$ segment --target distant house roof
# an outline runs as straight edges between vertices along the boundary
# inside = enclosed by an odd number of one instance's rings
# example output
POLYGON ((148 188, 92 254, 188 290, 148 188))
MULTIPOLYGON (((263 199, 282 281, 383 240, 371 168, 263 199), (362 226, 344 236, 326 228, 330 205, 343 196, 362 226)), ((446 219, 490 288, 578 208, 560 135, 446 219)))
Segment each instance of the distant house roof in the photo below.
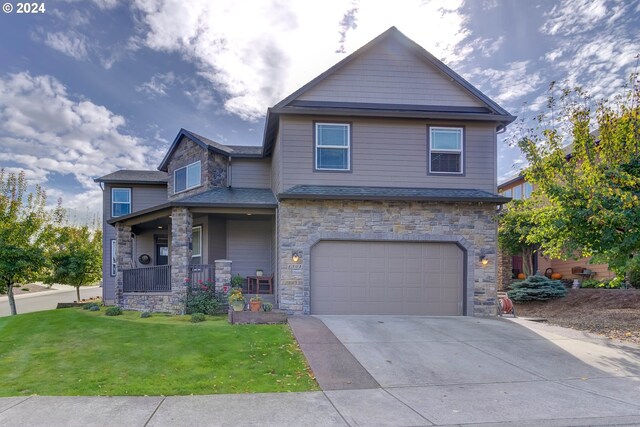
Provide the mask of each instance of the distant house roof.
POLYGON ((95 182, 114 183, 127 183, 150 184, 163 184, 168 182, 167 173, 161 171, 145 170, 119 170, 117 171, 98 178, 94 179, 95 182))
POLYGON ((407 37, 395 27, 392 27, 309 82, 268 110, 263 137, 264 152, 267 156, 272 149, 278 130, 279 115, 284 113, 289 114, 327 114, 336 115, 423 118, 451 119, 490 120, 506 125, 514 121, 516 117, 512 115, 419 45, 407 37), (421 106, 362 103, 341 103, 318 101, 301 101, 296 99, 301 95, 364 54, 371 49, 389 38, 393 38, 422 59, 436 68, 482 103, 485 107, 459 107, 421 106))
POLYGON ((286 199, 335 199, 358 200, 403 200, 453 202, 507 203, 511 198, 496 195, 482 190, 470 189, 415 188, 374 187, 336 186, 302 185, 297 185, 277 195, 279 200, 286 199))
POLYGON ((189 196, 174 200, 123 216, 113 218, 107 221, 111 225, 120 222, 125 221, 151 213, 165 210, 175 206, 192 207, 234 208, 277 208, 277 201, 270 189, 236 188, 231 188, 217 188, 191 196, 189 196))

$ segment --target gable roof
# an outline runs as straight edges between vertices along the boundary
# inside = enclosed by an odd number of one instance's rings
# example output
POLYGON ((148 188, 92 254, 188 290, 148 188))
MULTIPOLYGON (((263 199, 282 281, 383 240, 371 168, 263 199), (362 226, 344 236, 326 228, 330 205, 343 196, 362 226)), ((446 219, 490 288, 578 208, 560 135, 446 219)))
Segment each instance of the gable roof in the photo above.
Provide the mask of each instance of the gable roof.
POLYGON ((407 37, 395 27, 392 27, 288 96, 268 110, 264 133, 264 154, 270 154, 277 133, 279 114, 314 114, 347 115, 354 116, 453 119, 490 120, 500 123, 502 127, 514 121, 516 117, 512 115, 422 47, 407 37), (473 98, 479 101, 480 107, 449 107, 425 105, 411 105, 313 101, 297 99, 346 66, 381 44, 392 39, 443 74, 473 98))
POLYGON ((145 170, 119 170, 117 171, 94 179, 94 182, 115 183, 126 183, 149 184, 164 184, 168 182, 167 173, 161 171, 145 170))
POLYGON ((159 171, 167 172, 167 168, 169 161, 184 136, 204 149, 206 149, 228 157, 232 150, 226 146, 194 133, 183 128, 181 128, 158 168, 159 171))

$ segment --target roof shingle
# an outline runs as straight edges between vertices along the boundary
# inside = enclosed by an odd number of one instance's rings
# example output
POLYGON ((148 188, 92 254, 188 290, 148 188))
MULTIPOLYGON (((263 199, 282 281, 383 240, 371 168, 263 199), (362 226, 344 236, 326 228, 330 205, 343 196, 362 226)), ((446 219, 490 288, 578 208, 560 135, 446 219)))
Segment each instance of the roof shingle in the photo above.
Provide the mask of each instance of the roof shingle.
POLYGON ((134 183, 157 184, 167 183, 168 180, 167 173, 159 171, 147 170, 119 170, 117 171, 98 178, 94 179, 95 182, 116 183, 134 183))

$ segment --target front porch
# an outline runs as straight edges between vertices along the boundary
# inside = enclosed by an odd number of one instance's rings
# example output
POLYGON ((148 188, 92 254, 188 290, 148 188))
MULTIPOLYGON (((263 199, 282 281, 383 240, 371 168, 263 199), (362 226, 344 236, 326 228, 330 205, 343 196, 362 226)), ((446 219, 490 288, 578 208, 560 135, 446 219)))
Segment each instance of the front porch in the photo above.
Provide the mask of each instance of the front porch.
POLYGON ((203 207, 171 207, 114 223, 117 231, 116 304, 125 309, 183 314, 185 310, 186 283, 215 283, 216 292, 222 292, 230 288, 232 276, 241 276, 243 292, 248 296, 259 294, 264 301, 276 305, 277 285, 273 279, 270 286, 256 286, 255 280, 251 280, 258 269, 263 271, 264 277, 275 277, 275 209, 242 209, 203 207))

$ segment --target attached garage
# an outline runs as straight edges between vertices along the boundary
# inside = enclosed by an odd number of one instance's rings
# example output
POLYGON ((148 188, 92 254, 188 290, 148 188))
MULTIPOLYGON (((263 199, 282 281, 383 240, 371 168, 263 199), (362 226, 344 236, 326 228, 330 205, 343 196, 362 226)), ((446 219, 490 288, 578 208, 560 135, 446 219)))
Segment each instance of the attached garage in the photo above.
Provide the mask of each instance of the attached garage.
POLYGON ((310 281, 310 302, 311 314, 361 314, 416 315, 462 315, 464 307, 464 252, 455 243, 368 241, 319 241, 311 250, 310 281))

